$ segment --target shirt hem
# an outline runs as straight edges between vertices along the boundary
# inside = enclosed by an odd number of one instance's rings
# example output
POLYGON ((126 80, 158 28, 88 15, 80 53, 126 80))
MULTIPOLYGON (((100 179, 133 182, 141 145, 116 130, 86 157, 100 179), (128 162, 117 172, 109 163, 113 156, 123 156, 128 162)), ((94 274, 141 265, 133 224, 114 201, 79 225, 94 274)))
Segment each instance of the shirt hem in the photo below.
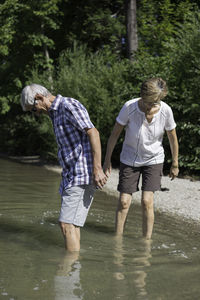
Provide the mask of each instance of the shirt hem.
POLYGON ((139 167, 151 165, 154 165, 164 163, 164 159, 160 160, 162 159, 159 160, 155 158, 155 159, 149 162, 142 162, 140 163, 127 161, 122 159, 119 161, 122 162, 124 164, 129 165, 127 166, 139 167))
POLYGON ((94 185, 93 182, 94 181, 86 181, 84 182, 72 182, 66 185, 63 185, 62 181, 61 184, 61 185, 59 189, 59 193, 62 195, 65 190, 73 186, 77 186, 90 185, 94 185))
POLYGON ((169 128, 165 128, 166 131, 170 131, 176 128, 176 125, 174 125, 174 126, 169 128))
POLYGON ((125 124, 127 123, 122 122, 119 118, 118 120, 118 116, 116 119, 117 123, 118 123, 123 126, 127 125, 125 124))

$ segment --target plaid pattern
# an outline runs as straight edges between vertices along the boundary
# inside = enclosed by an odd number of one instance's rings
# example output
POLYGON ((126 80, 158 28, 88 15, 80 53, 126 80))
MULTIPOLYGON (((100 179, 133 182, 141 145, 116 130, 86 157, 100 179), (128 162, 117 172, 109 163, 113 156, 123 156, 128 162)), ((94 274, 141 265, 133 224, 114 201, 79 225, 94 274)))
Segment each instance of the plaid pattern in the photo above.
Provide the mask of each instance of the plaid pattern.
POLYGON ((59 192, 62 194, 65 189, 74 186, 88 184, 92 184, 92 168, 93 164, 92 153, 90 144, 89 139, 85 131, 85 128, 93 128, 94 126, 90 120, 90 118, 86 109, 80 102, 72 98, 67 98, 57 95, 52 104, 49 110, 49 112, 53 125, 54 131, 56 138, 58 146, 58 157, 60 164, 62 168, 62 179, 59 192))

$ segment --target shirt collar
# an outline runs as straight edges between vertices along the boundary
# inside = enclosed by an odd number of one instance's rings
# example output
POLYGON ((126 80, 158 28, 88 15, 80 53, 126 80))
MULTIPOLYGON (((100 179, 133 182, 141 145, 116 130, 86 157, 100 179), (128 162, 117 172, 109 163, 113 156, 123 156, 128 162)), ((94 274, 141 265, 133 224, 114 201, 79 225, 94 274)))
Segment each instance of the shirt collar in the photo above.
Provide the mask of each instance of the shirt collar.
MULTIPOLYGON (((138 102, 141 98, 138 98, 138 101, 136 101, 136 105, 137 109, 138 112, 145 116, 145 112, 144 112, 140 110, 138 102)), ((157 113, 154 114, 154 117, 158 115, 160 112, 163 105, 163 103, 164 102, 160 101, 160 107, 157 113)))
POLYGON ((57 110, 62 99, 62 97, 59 93, 55 98, 51 105, 52 106, 48 109, 51 110, 57 110))

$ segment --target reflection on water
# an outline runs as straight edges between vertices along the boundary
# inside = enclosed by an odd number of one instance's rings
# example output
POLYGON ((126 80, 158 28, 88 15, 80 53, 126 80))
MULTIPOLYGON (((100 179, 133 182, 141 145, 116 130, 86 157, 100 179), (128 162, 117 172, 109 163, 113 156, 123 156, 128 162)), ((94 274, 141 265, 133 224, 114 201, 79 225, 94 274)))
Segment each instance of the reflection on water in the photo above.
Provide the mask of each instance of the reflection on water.
MULTIPOLYGON (((152 241, 150 240, 141 239, 140 242, 141 242, 140 255, 132 258, 132 261, 134 265, 134 267, 132 271, 132 278, 134 286, 135 286, 136 296, 139 299, 148 299, 148 294, 146 288, 146 279, 147 275, 146 268, 150 266, 151 250, 151 245, 152 241)), ((115 239, 116 244, 114 250, 114 262, 119 268, 118 272, 114 272, 114 278, 117 280, 121 280, 125 281, 126 279, 126 274, 124 261, 125 257, 124 256, 126 255, 123 246, 123 237, 119 236, 118 235, 115 239)), ((128 275, 130 276, 130 272, 128 275)))
POLYGON ((62 236, 57 221, 60 205, 60 198, 58 191, 60 177, 56 174, 40 167, 15 163, 4 160, 0 160, 0 273, 0 299, 19 300, 65 300, 127 299, 150 299, 154 300, 173 299, 199 299, 200 253, 199 229, 192 224, 182 222, 176 219, 163 215, 157 214, 152 241, 146 241, 141 238, 141 212, 139 207, 133 205, 130 209, 129 216, 124 236, 120 238, 114 236, 114 225, 115 211, 117 199, 98 191, 89 214, 86 226, 82 229, 81 242, 81 252, 69 255, 64 251, 62 236))
POLYGON ((67 299, 74 300, 83 299, 83 292, 80 281, 80 277, 81 265, 80 261, 78 261, 79 255, 78 253, 66 253, 64 257, 59 265, 59 268, 57 273, 55 277, 55 300, 63 300, 67 299))

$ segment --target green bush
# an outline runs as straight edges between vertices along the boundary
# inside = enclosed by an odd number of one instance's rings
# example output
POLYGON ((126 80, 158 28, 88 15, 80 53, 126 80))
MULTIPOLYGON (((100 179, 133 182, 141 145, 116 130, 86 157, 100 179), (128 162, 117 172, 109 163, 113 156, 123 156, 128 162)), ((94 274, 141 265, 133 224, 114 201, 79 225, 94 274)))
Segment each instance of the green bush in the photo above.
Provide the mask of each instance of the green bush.
POLYGON ((200 135, 200 105, 199 101, 200 95, 200 84, 199 86, 200 78, 200 13, 189 15, 184 25, 178 28, 177 32, 177 36, 165 45, 167 54, 165 59, 168 63, 171 73, 170 71, 168 82, 170 90, 169 97, 169 103, 173 108, 177 122, 177 131, 179 139, 180 149, 180 166, 184 169, 200 170, 200 149, 199 145, 200 135))
MULTIPOLYGON (((168 82, 169 94, 165 100, 173 109, 177 126, 177 130, 180 147, 180 165, 183 170, 200 170, 199 143, 200 132, 199 115, 199 103, 198 99, 200 95, 199 76, 200 54, 199 24, 198 17, 185 23, 184 27, 179 28, 176 38, 172 39, 165 44, 165 56, 153 56, 145 52, 137 53, 135 61, 131 63, 126 59, 121 59, 105 49, 96 53, 90 53, 85 46, 79 47, 75 46, 73 50, 67 50, 60 55, 57 68, 53 71, 53 84, 49 81, 48 72, 42 73, 34 69, 32 77, 26 84, 34 82, 44 85, 55 95, 59 93, 67 97, 72 97, 78 100, 86 106, 92 121, 99 131, 101 136, 102 146, 104 156, 107 142, 116 118, 121 108, 125 102, 133 98, 139 97, 141 83, 149 77, 161 77, 168 82)), ((13 104, 11 110, 3 115, 0 129, 1 137, 1 151, 23 155, 38 154, 49 159, 56 159, 57 148, 50 119, 45 116, 41 118, 36 118, 29 114, 24 114, 19 104, 13 104)), ((122 134, 117 144, 113 156, 113 164, 118 165, 123 138, 122 134)), ((164 142, 167 164, 169 164, 171 156, 168 142, 165 135, 164 142)), ((15 103, 19 100, 19 95, 15 94, 15 103)))
POLYGON ((129 62, 125 60, 119 61, 109 53, 87 54, 87 50, 83 47, 72 52, 68 51, 64 52, 60 57, 56 87, 57 87, 57 92, 62 94, 64 96, 72 97, 78 100, 85 105, 89 112, 91 119, 100 132, 103 145, 106 143, 108 134, 110 133, 111 129, 114 124, 118 111, 134 89, 129 87, 130 83, 125 81, 125 76, 129 66, 129 62))

